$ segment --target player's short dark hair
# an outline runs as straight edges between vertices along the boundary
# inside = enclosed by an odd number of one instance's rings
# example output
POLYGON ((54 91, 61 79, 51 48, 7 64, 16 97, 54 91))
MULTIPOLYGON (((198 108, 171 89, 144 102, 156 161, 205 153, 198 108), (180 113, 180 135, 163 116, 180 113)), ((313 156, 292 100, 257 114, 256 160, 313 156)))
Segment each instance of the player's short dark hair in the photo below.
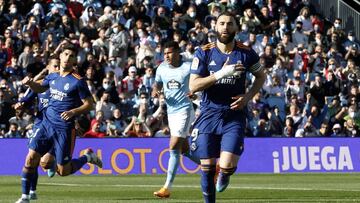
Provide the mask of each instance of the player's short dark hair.
POLYGON ((67 43, 62 47, 62 51, 60 52, 64 52, 66 50, 70 50, 74 52, 76 56, 77 54, 77 49, 75 45, 71 43, 67 43))
POLYGON ((164 49, 167 48, 172 48, 174 52, 174 50, 175 50, 179 52, 181 51, 181 50, 177 42, 173 41, 169 41, 165 43, 164 48, 164 49))
POLYGON ((239 21, 234 14, 226 10, 226 11, 223 12, 219 14, 219 15, 216 20, 217 22, 218 20, 221 16, 229 16, 233 18, 236 23, 237 27, 240 27, 240 23, 239 21))

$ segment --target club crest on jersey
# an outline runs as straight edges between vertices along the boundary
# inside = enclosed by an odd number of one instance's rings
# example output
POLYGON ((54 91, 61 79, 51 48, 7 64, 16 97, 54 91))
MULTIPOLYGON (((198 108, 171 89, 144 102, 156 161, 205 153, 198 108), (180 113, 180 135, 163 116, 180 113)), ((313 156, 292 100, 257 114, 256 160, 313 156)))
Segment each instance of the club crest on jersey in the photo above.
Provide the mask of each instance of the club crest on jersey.
POLYGON ((174 80, 170 80, 167 84, 168 89, 180 89, 181 85, 181 83, 173 79, 174 80))
POLYGON ((197 70, 199 65, 199 59, 196 57, 194 57, 194 58, 191 65, 191 70, 197 70))
POLYGON ((68 90, 69 88, 69 83, 66 83, 64 86, 64 90, 68 90))

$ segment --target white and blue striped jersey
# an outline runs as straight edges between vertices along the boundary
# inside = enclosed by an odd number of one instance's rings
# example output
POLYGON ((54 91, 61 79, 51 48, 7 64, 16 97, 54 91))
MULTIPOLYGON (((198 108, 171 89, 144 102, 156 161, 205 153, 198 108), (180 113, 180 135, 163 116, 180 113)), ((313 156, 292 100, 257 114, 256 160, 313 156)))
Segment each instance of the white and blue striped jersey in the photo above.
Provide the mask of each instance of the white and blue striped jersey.
POLYGON ((164 89, 165 99, 167 106, 167 110, 168 114, 171 114, 186 111, 192 108, 192 103, 190 99, 187 95, 189 92, 189 83, 190 71, 191 63, 187 62, 183 62, 179 67, 174 67, 166 62, 162 62, 158 67, 156 73, 155 81, 158 83, 162 83, 164 89))

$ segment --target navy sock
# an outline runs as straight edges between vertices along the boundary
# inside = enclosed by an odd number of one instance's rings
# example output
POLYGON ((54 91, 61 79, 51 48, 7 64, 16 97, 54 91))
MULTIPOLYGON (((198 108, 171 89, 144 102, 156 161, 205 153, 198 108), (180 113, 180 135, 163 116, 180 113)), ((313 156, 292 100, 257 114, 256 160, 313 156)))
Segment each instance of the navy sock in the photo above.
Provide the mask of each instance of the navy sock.
POLYGON ((222 168, 220 169, 220 173, 224 176, 228 177, 232 175, 233 173, 234 175, 234 173, 237 169, 237 167, 232 167, 234 168, 222 168))
POLYGON ((36 187, 38 182, 38 170, 35 170, 35 174, 34 172, 30 185, 30 190, 32 191, 36 191, 36 187))
POLYGON ((80 169, 81 168, 87 163, 87 157, 84 155, 82 156, 77 159, 72 159, 71 161, 72 169, 72 173, 74 173, 80 169))
POLYGON ((22 184, 22 194, 29 195, 31 182, 33 178, 34 174, 34 169, 29 167, 24 167, 23 171, 21 175, 22 176, 21 180, 22 184))
POLYGON ((206 203, 215 203, 216 198, 215 187, 214 178, 216 170, 216 166, 214 165, 201 165, 201 183, 203 194, 204 199, 206 203))

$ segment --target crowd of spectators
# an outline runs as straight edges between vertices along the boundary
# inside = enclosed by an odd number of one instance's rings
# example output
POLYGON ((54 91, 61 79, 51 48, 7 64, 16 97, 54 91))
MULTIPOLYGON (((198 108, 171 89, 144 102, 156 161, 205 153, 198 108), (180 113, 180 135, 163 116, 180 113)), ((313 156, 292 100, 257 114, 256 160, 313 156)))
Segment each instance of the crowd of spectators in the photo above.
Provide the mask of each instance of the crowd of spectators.
MULTIPOLYGON (((56 56, 63 45, 67 43, 74 43, 78 48, 77 63, 73 66, 86 81, 96 103, 95 109, 88 114, 80 116, 76 121, 76 128, 80 137, 160 137, 169 136, 164 96, 152 97, 151 91, 157 66, 163 61, 163 43, 172 39, 180 44, 184 61, 192 61, 194 51, 200 46, 216 40, 215 24, 217 15, 226 10, 231 12, 238 18, 239 30, 235 38, 244 44, 251 47, 259 54, 261 63, 265 68, 268 77, 261 91, 249 103, 246 137, 306 137, 313 136, 330 137, 353 137, 360 136, 359 86, 360 78, 360 45, 353 31, 344 31, 341 18, 328 23, 316 10, 309 0, 163 0, 0 0, 0 137, 26 137, 31 134, 32 123, 37 110, 35 104, 23 111, 15 111, 12 107, 24 94, 26 87, 21 85, 21 79, 26 75, 35 75, 45 68, 50 58, 56 56)), ((193 106, 198 107, 199 100, 195 100, 193 106)), ((248 81, 250 86, 252 78, 249 74, 248 81)))

